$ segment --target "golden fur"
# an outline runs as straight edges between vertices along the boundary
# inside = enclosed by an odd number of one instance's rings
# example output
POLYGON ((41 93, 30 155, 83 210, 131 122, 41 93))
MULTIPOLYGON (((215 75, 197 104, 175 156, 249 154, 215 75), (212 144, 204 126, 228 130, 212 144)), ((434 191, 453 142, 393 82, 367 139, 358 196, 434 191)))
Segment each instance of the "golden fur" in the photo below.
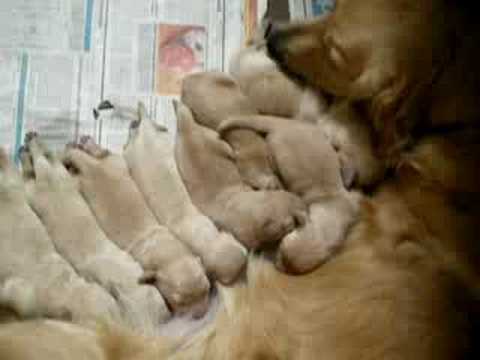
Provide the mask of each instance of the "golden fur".
MULTIPOLYGON (((167 346, 167 340, 144 341, 130 335, 120 336, 110 331, 99 334, 103 337, 104 359, 130 359, 278 360, 282 359, 309 360, 325 359, 346 360, 427 360, 478 359, 474 337, 479 289, 478 221, 480 214, 480 133, 465 124, 473 126, 479 117, 476 102, 478 98, 478 32, 474 22, 456 22, 463 15, 459 9, 474 2, 437 0, 338 0, 336 9, 331 17, 272 31, 270 46, 287 71, 332 93, 364 101, 388 155, 395 149, 396 171, 362 206, 361 219, 350 232, 342 252, 317 270, 305 276, 293 277, 277 272, 269 262, 260 258, 250 260, 247 283, 222 292, 225 308, 217 315, 216 322, 195 340, 172 352, 159 347, 167 346), (405 136, 415 138, 410 151, 397 151, 405 136), (424 134, 419 138, 409 130, 419 125, 424 134), (296 34, 302 34, 295 42, 289 42, 296 34)), ((38 330, 47 325, 12 324, 0 329, 0 359, 52 359, 35 352, 33 357, 13 355, 12 342, 18 344, 15 349, 68 346, 57 338, 49 339, 38 330), (24 335, 34 332, 39 335, 29 339, 24 335), (21 332, 8 331, 20 326, 21 332)), ((69 356, 57 359, 75 359, 72 351, 69 356)))
POLYGON ((479 114, 476 104, 480 91, 478 84, 480 75, 475 71, 480 55, 477 44, 478 25, 466 16, 476 8, 473 1, 465 0, 455 4, 447 0, 371 0, 367 1, 351 0, 340 0, 331 16, 310 22, 277 27, 271 30, 267 40, 270 53, 284 70, 301 82, 335 95, 362 102, 378 132, 380 153, 388 158, 398 154, 399 147, 409 139, 412 130, 420 123, 425 126, 436 126, 446 124, 476 122, 479 114))

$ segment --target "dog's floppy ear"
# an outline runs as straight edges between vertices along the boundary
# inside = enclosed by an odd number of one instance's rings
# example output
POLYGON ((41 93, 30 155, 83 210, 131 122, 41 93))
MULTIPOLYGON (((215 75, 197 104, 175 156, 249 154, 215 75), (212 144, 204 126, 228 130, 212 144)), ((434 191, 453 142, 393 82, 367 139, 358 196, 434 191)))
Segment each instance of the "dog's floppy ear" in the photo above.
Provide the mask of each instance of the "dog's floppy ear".
POLYGON ((387 86, 372 99, 369 108, 370 118, 372 119, 377 139, 377 147, 379 155, 383 157, 389 157, 404 144, 408 135, 407 117, 408 95, 408 82, 405 76, 400 76, 391 80, 387 86))

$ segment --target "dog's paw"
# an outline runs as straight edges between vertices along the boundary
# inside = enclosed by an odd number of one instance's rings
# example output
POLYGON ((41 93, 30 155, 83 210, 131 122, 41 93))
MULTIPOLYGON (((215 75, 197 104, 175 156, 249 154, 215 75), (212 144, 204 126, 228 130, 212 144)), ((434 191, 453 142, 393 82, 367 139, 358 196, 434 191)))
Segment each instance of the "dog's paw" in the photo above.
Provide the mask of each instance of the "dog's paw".
POLYGON ((251 157, 236 153, 236 163, 243 182, 255 190, 277 190, 282 188, 281 182, 274 173, 272 168, 267 160, 262 159, 261 157, 251 157))
POLYGON ((230 233, 221 232, 213 245, 212 242, 212 264, 210 267, 216 279, 221 283, 225 285, 229 285, 235 281, 245 268, 247 261, 247 251, 230 233))
POLYGON ((284 237, 277 251, 275 262, 276 267, 281 271, 284 272, 297 275, 307 273, 320 265, 330 256, 330 252, 327 248, 323 246, 321 241, 315 242, 312 237, 311 224, 307 224, 306 226, 293 231, 284 237))
POLYGON ((210 284, 203 269, 201 262, 198 258, 188 256, 182 259, 174 260, 165 266, 159 271, 148 271, 140 282, 154 284, 160 291, 164 297, 170 308, 176 314, 182 314, 189 313, 196 317, 202 317, 208 306, 208 300, 210 288, 210 284))
POLYGON ((35 202, 43 202, 47 205, 52 202, 52 196, 56 196, 66 198, 71 195, 76 195, 78 190, 78 183, 69 173, 58 157, 54 153, 50 151, 40 139, 37 133, 31 132, 26 134, 25 139, 25 144, 22 148, 19 155, 22 166, 23 176, 27 183, 27 195, 35 202))
POLYGON ((254 228, 252 235, 240 237, 248 248, 255 249, 276 243, 302 223, 304 223, 307 216, 307 209, 301 199, 290 193, 283 191, 262 192, 258 191, 244 195, 245 203, 244 211, 248 211, 251 219, 251 224, 247 227, 254 228))

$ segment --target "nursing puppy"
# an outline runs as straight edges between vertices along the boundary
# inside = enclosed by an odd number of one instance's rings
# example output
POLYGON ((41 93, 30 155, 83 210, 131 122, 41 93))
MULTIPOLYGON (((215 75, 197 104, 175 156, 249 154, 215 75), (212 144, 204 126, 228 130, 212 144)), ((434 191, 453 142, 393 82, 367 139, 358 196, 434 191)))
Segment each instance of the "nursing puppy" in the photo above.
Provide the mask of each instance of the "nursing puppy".
MULTIPOLYGON (((246 95, 257 111, 261 114, 292 118, 298 115, 304 101, 305 91, 298 86, 279 70, 275 62, 267 56, 266 51, 265 42, 262 43, 254 44, 245 48, 241 49, 232 57, 229 67, 229 71, 236 81, 242 92, 246 95)), ((321 101, 321 111, 327 107, 323 100, 321 101)), ((232 114, 235 115, 250 115, 248 114, 232 114)))
POLYGON ((114 300, 105 290, 95 283, 88 283, 76 273, 74 269, 59 255, 45 229, 36 215, 28 205, 23 180, 18 172, 9 161, 6 153, 0 147, 0 289, 0 306, 10 309, 20 318, 47 317, 69 320, 79 323, 85 323, 103 319, 103 321, 120 321, 120 310, 114 300))
MULTIPOLYGON (((197 121, 202 125, 214 130, 230 115, 254 115, 258 113, 257 109, 243 93, 232 77, 226 74, 213 71, 209 72, 192 74, 183 79, 181 99, 193 112, 197 121)), ((271 190, 280 188, 281 184, 272 169, 265 142, 257 133, 247 130, 237 130, 230 133, 225 140, 234 148, 237 165, 243 181, 254 189, 271 190)))
POLYGON ((303 122, 293 122, 289 119, 266 116, 255 116, 251 117, 237 117, 231 118, 220 125, 219 131, 222 137, 234 129, 245 128, 254 130, 265 136, 274 161, 275 166, 287 190, 299 196, 309 208, 309 218, 305 225, 289 234, 283 239, 279 249, 277 260, 277 266, 293 273, 304 273, 310 271, 328 259, 341 245, 346 237, 347 231, 356 219, 358 211, 360 196, 345 189, 341 174, 341 165, 337 154, 328 141, 321 127, 303 122))
POLYGON ((27 179, 27 197, 30 204, 41 220, 60 254, 71 263, 78 273, 89 280, 95 281, 101 285, 115 297, 122 309, 123 317, 127 324, 140 331, 155 332, 159 323, 169 318, 169 312, 160 294, 154 287, 137 284, 143 275, 143 270, 127 253, 121 250, 106 237, 79 191, 77 180, 72 177, 57 157, 46 149, 35 133, 28 133, 25 140, 26 148, 29 156, 23 156, 24 173, 27 179))
POLYGON ((195 315, 203 315, 208 304, 208 297, 210 285, 199 259, 194 256, 187 247, 164 226, 160 226, 130 175, 128 168, 122 155, 113 154, 97 145, 91 137, 82 137, 79 144, 73 144, 66 149, 63 158, 64 163, 78 180, 79 188, 99 223, 108 237, 141 264, 145 272, 144 279, 157 287, 173 310, 178 313, 192 310, 195 315))
POLYGON ((178 129, 175 151, 178 167, 187 188, 195 204, 217 224, 220 228, 230 232, 248 248, 254 249, 276 242, 295 228, 296 224, 305 222, 306 209, 299 198, 285 191, 254 191, 244 184, 236 166, 233 151, 227 143, 221 140, 216 132, 200 125, 195 122, 192 112, 184 105, 180 103, 176 105, 178 129))
POLYGON ((362 187, 374 184, 384 175, 384 164, 375 154, 372 134, 367 121, 358 114, 348 100, 337 99, 329 107, 321 94, 310 89, 302 89, 285 75, 280 70, 276 64, 267 56, 265 46, 264 45, 253 45, 240 50, 233 58, 230 65, 230 72, 237 82, 242 91, 263 115, 273 115, 315 123, 322 127, 330 142, 339 155, 342 162, 351 172, 353 185, 362 187))
POLYGON ((155 125, 151 119, 145 117, 145 109, 143 105, 139 105, 139 121, 132 123, 131 135, 124 151, 124 157, 131 175, 158 221, 168 228, 196 254, 200 257, 207 273, 217 280, 225 284, 232 283, 240 274, 246 264, 246 250, 230 234, 218 231, 210 219, 204 215, 194 206, 178 172, 174 156, 174 145, 171 141, 165 129, 155 125))

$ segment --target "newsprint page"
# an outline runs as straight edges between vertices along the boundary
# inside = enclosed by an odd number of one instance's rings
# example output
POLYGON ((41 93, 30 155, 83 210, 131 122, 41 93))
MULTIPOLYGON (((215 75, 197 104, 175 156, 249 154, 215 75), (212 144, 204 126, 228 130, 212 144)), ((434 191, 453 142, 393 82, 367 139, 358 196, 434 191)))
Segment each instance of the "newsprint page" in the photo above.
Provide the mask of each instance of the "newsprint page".
MULTIPOLYGON (((232 53, 242 45, 266 12, 267 0, 0 0, 0 145, 18 162, 17 154, 26 132, 35 130, 52 149, 61 150, 66 143, 77 140, 79 136, 90 135, 112 151, 120 151, 126 142, 130 120, 134 119, 136 104, 140 99, 145 103, 150 114, 157 122, 167 127, 173 138, 176 130, 171 99, 178 97, 182 79, 187 74, 204 70, 226 70, 232 53)), ((290 18, 298 18, 321 15, 333 8, 333 0, 289 0, 290 18)), ((281 0, 271 0, 271 6, 281 0)))

